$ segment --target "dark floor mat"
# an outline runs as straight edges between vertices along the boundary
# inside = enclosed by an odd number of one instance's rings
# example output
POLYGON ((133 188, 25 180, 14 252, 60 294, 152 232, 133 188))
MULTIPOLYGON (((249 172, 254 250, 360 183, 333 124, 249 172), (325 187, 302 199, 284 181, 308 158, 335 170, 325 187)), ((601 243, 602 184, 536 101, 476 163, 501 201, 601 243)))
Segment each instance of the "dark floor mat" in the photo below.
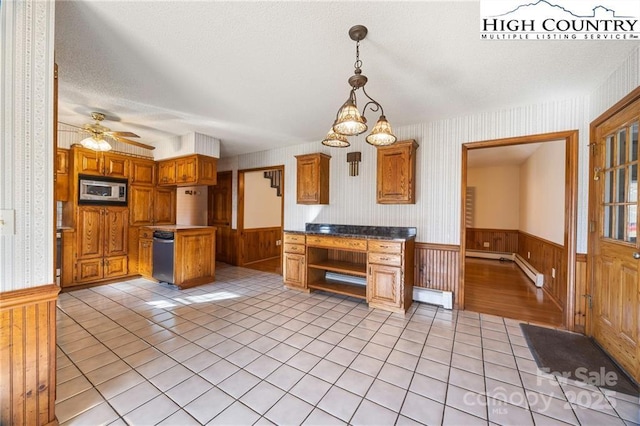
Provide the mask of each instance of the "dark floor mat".
POLYGON ((593 340, 583 335, 520 323, 526 340, 539 368, 556 375, 564 375, 569 378, 592 384, 618 392, 635 396, 639 396, 639 389, 628 377, 593 340))

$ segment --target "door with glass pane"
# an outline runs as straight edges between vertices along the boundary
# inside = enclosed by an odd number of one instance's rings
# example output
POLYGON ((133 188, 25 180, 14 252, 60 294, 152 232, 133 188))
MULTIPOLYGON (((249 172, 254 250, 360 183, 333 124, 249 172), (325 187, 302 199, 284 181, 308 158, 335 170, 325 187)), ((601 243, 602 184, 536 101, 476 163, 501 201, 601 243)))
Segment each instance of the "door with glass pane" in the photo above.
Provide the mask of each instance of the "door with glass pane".
POLYGON ((593 336, 635 379, 640 381, 639 310, 639 288, 640 247, 637 235, 638 211, 638 126, 640 114, 640 100, 596 127, 596 166, 593 177, 596 181, 594 194, 596 203, 595 216, 598 234, 594 241, 593 298, 593 336))

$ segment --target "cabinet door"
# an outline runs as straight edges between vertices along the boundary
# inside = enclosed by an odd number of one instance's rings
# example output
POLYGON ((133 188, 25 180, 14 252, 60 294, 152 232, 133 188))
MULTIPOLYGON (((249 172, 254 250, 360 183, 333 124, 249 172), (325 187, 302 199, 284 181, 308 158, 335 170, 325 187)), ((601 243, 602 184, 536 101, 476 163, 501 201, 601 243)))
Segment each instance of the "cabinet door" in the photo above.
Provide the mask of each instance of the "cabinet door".
POLYGON ((212 157, 202 156, 198 156, 198 170, 197 183, 200 185, 216 185, 217 181, 217 159, 212 157))
POLYGON ((402 307, 403 295, 403 291, 402 272, 402 268, 378 265, 370 265, 370 272, 369 279, 367 283, 367 300, 371 307, 386 307, 398 309, 402 307))
POLYGON ((154 212, 153 202, 154 188, 149 186, 129 186, 130 216, 130 225, 153 225, 153 210, 154 212))
POLYGON ((122 155, 117 154, 103 153, 103 169, 102 173, 106 176, 125 178, 129 178, 129 159, 122 155))
POLYGON ((166 160, 158 163, 158 185, 175 185, 176 181, 176 164, 175 160, 166 160))
POLYGON ((299 254, 283 253, 283 273, 284 283, 293 287, 306 288, 305 259, 304 255, 299 254))
POLYGON ((176 160, 176 182, 181 184, 190 183, 196 183, 197 179, 197 156, 182 158, 176 160))
POLYGON ((128 208, 121 208, 111 207, 109 208, 105 208, 104 223, 104 256, 111 256, 126 255, 128 246, 128 208))
POLYGON ((74 154, 74 161, 76 172, 85 174, 102 175, 102 154, 96 151, 78 148, 73 148, 74 154))
POLYGON ((104 271, 103 278, 113 278, 121 276, 127 275, 128 270, 127 265, 127 256, 122 256, 108 257, 104 259, 104 271))
MULTIPOLYGON (((94 257, 102 257, 104 252, 103 234, 104 230, 102 226, 104 212, 104 208, 92 206, 78 207, 77 232, 77 255, 79 259, 94 257)), ((82 275, 78 274, 79 278, 82 275)))
POLYGON ((100 258, 84 259, 79 259, 76 264, 76 278, 75 282, 79 283, 86 282, 94 281, 102 279, 104 275, 103 263, 103 259, 101 256, 100 258))
POLYGON ((390 146, 378 148, 377 155, 377 202, 381 204, 415 204, 415 151, 417 144, 412 140, 397 143, 390 146))
POLYGON ((56 160, 55 164, 56 168, 55 183, 55 195, 56 201, 69 201, 69 151, 65 149, 57 149, 56 154, 56 160))
POLYGON ((176 188, 156 188, 154 198, 154 223, 158 225, 172 224, 176 223, 176 188))
POLYGON ((139 239, 138 258, 138 273, 145 277, 151 277, 152 275, 153 244, 151 239, 139 239))
POLYGON ((189 233, 179 233, 176 234, 175 264, 177 269, 175 272, 176 276, 176 285, 180 286, 183 283, 199 278, 213 276, 215 272, 215 235, 213 232, 189 233))
POLYGON ((132 185, 136 185, 141 186, 141 185, 150 186, 154 185, 155 181, 155 162, 150 160, 140 160, 136 159, 131 161, 131 175, 130 182, 132 185))

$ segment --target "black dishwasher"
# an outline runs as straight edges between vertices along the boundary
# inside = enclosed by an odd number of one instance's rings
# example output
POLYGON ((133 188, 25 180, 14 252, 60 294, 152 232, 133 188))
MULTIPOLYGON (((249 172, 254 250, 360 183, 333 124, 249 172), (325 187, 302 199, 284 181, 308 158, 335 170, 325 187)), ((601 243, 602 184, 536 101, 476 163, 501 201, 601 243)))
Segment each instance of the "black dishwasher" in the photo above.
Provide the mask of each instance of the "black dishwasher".
POLYGON ((156 280, 173 284, 175 282, 174 271, 174 233, 169 231, 154 231, 153 238, 153 268, 152 275, 156 280))

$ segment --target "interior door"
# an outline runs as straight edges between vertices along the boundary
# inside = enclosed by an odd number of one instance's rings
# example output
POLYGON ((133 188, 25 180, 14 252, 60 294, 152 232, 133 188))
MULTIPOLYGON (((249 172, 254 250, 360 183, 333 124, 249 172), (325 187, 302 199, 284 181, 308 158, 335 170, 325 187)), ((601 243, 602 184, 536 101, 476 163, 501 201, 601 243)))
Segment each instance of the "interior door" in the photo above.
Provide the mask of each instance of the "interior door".
POLYGON ((234 245, 230 244, 232 236, 231 228, 232 212, 232 171, 217 173, 217 182, 215 186, 209 186, 208 197, 209 195, 208 225, 217 227, 216 234, 216 259, 228 263, 233 263, 233 255, 234 245))
POLYGON ((637 236, 638 210, 638 169, 639 163, 638 130, 640 115, 640 99, 597 126, 595 130, 596 153, 594 175, 594 212, 598 235, 594 238, 592 291, 593 303, 593 336, 604 349, 638 381, 640 381, 639 312, 639 277, 640 247, 637 236))

